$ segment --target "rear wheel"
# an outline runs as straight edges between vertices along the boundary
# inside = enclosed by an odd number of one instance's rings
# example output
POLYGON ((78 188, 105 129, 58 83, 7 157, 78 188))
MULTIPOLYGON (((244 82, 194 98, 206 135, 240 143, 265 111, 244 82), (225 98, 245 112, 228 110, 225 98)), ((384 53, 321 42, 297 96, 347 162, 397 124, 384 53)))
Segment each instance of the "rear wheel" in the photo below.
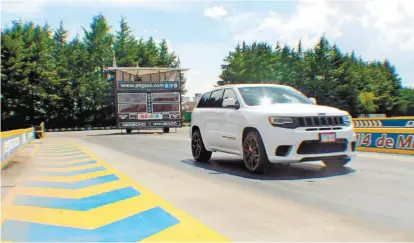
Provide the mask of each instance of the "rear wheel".
POLYGON ((126 129, 126 133, 129 134, 132 132, 132 129, 126 129))
POLYGON ((250 131, 246 136, 243 142, 243 158, 245 166, 250 172, 259 173, 266 173, 270 162, 269 162, 264 146, 263 142, 260 135, 257 131, 250 131))
POLYGON ((323 160, 323 162, 327 167, 332 168, 339 168, 344 166, 350 162, 352 160, 349 158, 336 158, 334 159, 327 159, 323 160))
POLYGON ((163 130, 164 133, 169 133, 170 129, 168 127, 164 127, 163 130))
POLYGON ((197 129, 192 133, 191 144, 191 148, 193 157, 196 161, 203 162, 208 162, 210 159, 212 155, 212 152, 206 150, 202 139, 200 131, 197 129))

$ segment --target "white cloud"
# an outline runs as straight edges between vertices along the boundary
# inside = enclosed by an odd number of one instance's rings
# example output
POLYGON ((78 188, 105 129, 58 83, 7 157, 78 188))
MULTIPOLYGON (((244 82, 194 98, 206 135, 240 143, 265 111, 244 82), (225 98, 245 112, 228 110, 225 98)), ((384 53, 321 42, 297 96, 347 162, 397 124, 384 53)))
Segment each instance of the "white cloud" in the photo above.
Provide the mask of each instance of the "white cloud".
POLYGON ((266 13, 252 12, 238 13, 221 19, 232 35, 235 41, 266 41, 273 45, 277 40, 295 47, 300 38, 305 48, 313 46, 321 35, 325 35, 329 40, 338 44, 343 51, 349 52, 354 50, 365 59, 373 59, 382 60, 388 57, 396 66, 403 79, 405 84, 414 84, 414 71, 409 67, 414 61, 414 0, 377 0, 355 1, 301 0, 290 14, 282 14, 272 11, 266 13))
POLYGON ((204 14, 204 16, 216 19, 218 19, 220 18, 228 15, 228 11, 222 6, 213 6, 213 7, 205 9, 204 14))
POLYGON ((191 43, 174 43, 174 50, 179 55, 182 68, 188 68, 190 69, 186 76, 187 76, 187 82, 186 87, 188 91, 187 96, 194 96, 195 93, 202 93, 212 89, 219 79, 219 76, 221 72, 220 68, 220 64, 222 64, 222 60, 228 52, 228 46, 220 43, 193 42, 191 43))
POLYGON ((15 14, 19 14, 19 17, 29 17, 37 15, 42 13, 42 9, 44 5, 45 5, 47 1, 45 0, 5 0, 7 1, 2 1, 0 5, 1 11, 1 13, 15 14))

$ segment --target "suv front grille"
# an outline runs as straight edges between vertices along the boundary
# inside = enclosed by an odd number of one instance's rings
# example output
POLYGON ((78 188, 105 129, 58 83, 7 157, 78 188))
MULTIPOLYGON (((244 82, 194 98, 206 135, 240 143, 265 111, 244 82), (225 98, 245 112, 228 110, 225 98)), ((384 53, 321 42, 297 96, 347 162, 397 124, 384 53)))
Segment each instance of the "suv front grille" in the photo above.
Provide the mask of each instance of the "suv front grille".
POLYGON ((295 123, 296 123, 298 127, 315 127, 336 126, 345 126, 344 122, 343 117, 339 116, 320 116, 316 117, 296 117, 295 119, 295 123))
POLYGON ((345 139, 337 139, 336 142, 330 143, 321 143, 320 141, 316 140, 312 140, 304 141, 302 142, 297 150, 297 154, 321 154, 328 153, 343 152, 347 150, 348 144, 347 146, 348 141, 345 139))

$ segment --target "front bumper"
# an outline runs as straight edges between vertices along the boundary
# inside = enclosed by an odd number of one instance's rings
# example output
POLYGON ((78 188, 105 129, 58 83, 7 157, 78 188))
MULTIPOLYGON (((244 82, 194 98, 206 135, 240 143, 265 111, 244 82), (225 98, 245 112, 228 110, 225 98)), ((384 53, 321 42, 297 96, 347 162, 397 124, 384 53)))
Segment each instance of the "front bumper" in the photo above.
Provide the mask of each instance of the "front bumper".
POLYGON ((341 127, 335 130, 309 131, 309 128, 302 128, 290 129, 274 127, 267 127, 264 131, 260 131, 266 150, 268 158, 271 163, 290 163, 321 160, 330 157, 352 157, 356 155, 356 134, 353 132, 352 127, 341 127), (336 135, 336 143, 321 143, 319 140, 319 134, 325 132, 334 132, 336 135))

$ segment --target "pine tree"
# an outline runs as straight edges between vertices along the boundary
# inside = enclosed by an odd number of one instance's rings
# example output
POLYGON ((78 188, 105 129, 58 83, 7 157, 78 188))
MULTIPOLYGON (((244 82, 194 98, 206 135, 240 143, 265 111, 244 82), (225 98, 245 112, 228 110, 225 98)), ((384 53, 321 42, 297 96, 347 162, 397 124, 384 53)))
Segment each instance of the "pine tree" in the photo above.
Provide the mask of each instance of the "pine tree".
POLYGON ((131 30, 125 18, 123 16, 120 23, 120 28, 121 30, 117 32, 114 44, 114 49, 117 62, 117 65, 121 67, 129 67, 136 66, 136 55, 138 45, 137 41, 133 35, 131 30))
POLYGON ((158 49, 159 49, 159 53, 158 57, 157 64, 156 66, 161 67, 171 67, 171 65, 173 65, 175 58, 175 54, 174 52, 170 53, 168 48, 168 44, 166 40, 164 38, 160 43, 158 49))

